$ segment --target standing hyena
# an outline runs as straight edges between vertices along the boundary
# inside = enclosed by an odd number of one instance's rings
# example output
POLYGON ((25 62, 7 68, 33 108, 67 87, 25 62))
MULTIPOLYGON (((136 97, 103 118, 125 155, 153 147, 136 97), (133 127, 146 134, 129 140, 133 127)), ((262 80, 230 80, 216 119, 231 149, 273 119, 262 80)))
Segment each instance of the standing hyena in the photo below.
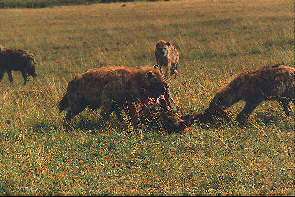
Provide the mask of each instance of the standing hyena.
POLYGON ((175 75, 175 77, 178 73, 179 61, 179 53, 175 46, 170 43, 163 40, 159 40, 156 45, 155 52, 156 61, 164 75, 167 79, 169 76, 170 75, 175 75))
POLYGON ((66 111, 66 120, 69 120, 81 112, 87 107, 93 109, 97 109, 101 108, 102 126, 109 118, 111 113, 115 112, 117 117, 124 125, 124 121, 121 115, 122 110, 126 110, 131 117, 132 122, 134 126, 137 126, 139 120, 137 111, 135 106, 136 102, 143 102, 150 98, 158 98, 162 95, 166 95, 167 93, 168 86, 163 79, 159 69, 148 66, 139 68, 122 66, 108 66, 89 70, 85 73, 76 77, 76 78, 69 82, 65 96, 62 99, 59 104, 60 111, 66 111))
POLYGON ((24 80, 24 84, 26 84, 28 75, 29 76, 36 77, 37 75, 35 71, 35 66, 36 62, 32 54, 24 50, 18 49, 9 49, 2 47, 0 47, 0 81, 1 81, 3 77, 5 72, 7 72, 9 79, 10 82, 13 82, 12 71, 12 70, 21 72, 24 80))
POLYGON ((237 115, 237 121, 241 124, 246 123, 249 116, 252 112, 262 101, 267 100, 276 100, 280 102, 287 116, 294 115, 289 105, 290 102, 295 102, 295 68, 293 67, 282 65, 275 65, 273 66, 264 67, 258 70, 251 72, 242 74, 237 77, 227 85, 227 86, 217 93, 210 104, 209 109, 217 108, 222 110, 227 108, 237 102, 241 100, 245 101, 246 103, 242 111, 237 115))

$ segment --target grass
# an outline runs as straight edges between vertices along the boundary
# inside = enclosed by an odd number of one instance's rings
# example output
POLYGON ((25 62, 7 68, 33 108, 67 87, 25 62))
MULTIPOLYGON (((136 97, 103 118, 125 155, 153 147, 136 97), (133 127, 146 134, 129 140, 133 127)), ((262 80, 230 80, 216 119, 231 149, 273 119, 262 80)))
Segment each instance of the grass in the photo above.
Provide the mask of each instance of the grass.
MULTIPOLYGON (((263 65, 281 62, 294 65, 294 3, 288 0, 206 1, 185 1, 176 1, 149 3, 145 2, 129 3, 124 7, 119 4, 103 4, 35 9, 6 9, 0 11, 0 43, 5 46, 27 49, 35 53, 38 60, 38 79, 23 86, 20 73, 14 73, 15 83, 10 85, 6 74, 0 85, 1 90, 0 105, 1 110, 0 123, 0 195, 195 195, 294 195, 294 136, 295 124, 294 119, 285 116, 280 106, 274 102, 267 102, 257 108, 250 118, 251 124, 246 128, 240 128, 235 125, 224 125, 220 128, 207 128, 196 124, 186 130, 181 134, 167 134, 162 131, 151 131, 142 133, 137 131, 128 132, 118 130, 115 118, 102 132, 79 123, 83 120, 93 122, 97 121, 97 112, 87 110, 76 118, 71 129, 63 126, 63 114, 58 113, 57 104, 65 91, 68 80, 90 68, 103 65, 136 65, 153 64, 155 60, 153 54, 154 46, 157 40, 161 39, 174 41, 179 46, 181 54, 181 74, 179 78, 169 81, 175 102, 186 112, 202 112, 218 89, 228 83, 239 73, 257 68, 263 65)), ((232 114, 236 115, 242 106, 241 102, 230 109, 232 114)))

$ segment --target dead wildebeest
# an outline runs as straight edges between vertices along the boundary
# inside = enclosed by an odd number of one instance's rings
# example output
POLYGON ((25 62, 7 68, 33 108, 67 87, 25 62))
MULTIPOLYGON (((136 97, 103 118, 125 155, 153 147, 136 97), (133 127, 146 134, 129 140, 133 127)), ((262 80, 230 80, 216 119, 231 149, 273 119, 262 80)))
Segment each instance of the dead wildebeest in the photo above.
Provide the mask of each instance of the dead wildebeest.
POLYGON ((193 124, 195 120, 193 115, 189 115, 183 116, 183 113, 179 110, 173 110, 174 106, 171 104, 174 103, 170 96, 169 98, 171 100, 167 100, 167 98, 168 97, 162 96, 162 97, 157 99, 157 101, 155 100, 150 100, 142 106, 142 108, 139 113, 143 124, 149 130, 162 130, 162 129, 168 133, 179 133, 193 124))
POLYGON ((0 47, 0 81, 1 81, 3 77, 5 72, 7 72, 9 79, 10 82, 13 82, 12 71, 20 71, 22 74, 24 80, 24 84, 26 84, 28 76, 36 77, 37 75, 35 70, 35 66, 36 62, 33 55, 27 51, 19 49, 10 49, 2 47, 0 47))

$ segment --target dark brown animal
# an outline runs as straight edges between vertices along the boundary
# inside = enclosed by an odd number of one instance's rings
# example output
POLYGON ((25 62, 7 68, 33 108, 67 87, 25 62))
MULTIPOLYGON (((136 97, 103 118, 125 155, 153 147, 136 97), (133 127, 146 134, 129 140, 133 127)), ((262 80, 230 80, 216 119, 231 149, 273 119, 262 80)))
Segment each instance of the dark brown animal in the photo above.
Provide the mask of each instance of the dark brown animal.
POLYGON ((22 74, 24 81, 25 85, 28 79, 28 76, 36 77, 37 75, 35 70, 35 66, 36 62, 32 54, 27 51, 19 49, 11 49, 3 48, 4 47, 0 48, 0 81, 2 80, 5 72, 7 72, 9 79, 10 82, 13 82, 12 71, 20 71, 22 74))
POLYGON ((101 108, 102 125, 108 120, 111 113, 115 112, 120 121, 123 123, 124 121, 121 115, 122 110, 126 110, 131 117, 132 122, 135 127, 138 123, 138 114, 134 104, 137 102, 142 102, 150 98, 157 98, 167 93, 168 86, 163 79, 159 69, 148 66, 136 68, 135 67, 115 66, 108 66, 89 70, 85 73, 76 77, 73 80, 69 82, 67 91, 59 104, 60 111, 66 111, 66 120, 69 120, 81 112, 87 107, 94 109, 101 108))
POLYGON ((244 73, 238 76, 225 87, 218 92, 210 103, 209 110, 216 108, 223 110, 231 106, 237 102, 241 100, 245 101, 246 103, 242 111, 237 115, 237 120, 241 125, 247 122, 249 116, 258 105, 262 102, 266 100, 275 100, 280 102, 287 116, 291 116, 293 113, 289 105, 291 102, 295 103, 295 68, 290 66, 282 65, 275 65, 271 66, 264 67, 258 70, 247 73, 244 73))
POLYGON ((157 42, 155 50, 155 55, 156 61, 164 75, 164 76, 168 78, 171 75, 175 75, 175 77, 178 73, 179 61, 179 53, 175 46, 169 42, 163 41, 165 40, 161 40, 157 42))

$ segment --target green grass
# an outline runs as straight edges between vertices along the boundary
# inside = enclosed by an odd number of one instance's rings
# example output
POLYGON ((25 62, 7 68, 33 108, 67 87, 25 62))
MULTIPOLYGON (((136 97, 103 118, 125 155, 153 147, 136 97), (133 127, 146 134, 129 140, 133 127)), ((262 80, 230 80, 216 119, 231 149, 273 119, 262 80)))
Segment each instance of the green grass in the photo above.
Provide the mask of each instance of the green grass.
MULTIPOLYGON (((292 1, 261 0, 251 1, 177 1, 149 3, 145 2, 128 3, 122 8, 120 3, 61 7, 38 9, 5 9, 0 11, 0 43, 6 47, 27 49, 35 53, 38 60, 38 79, 23 86, 20 73, 14 73, 15 83, 10 85, 6 74, 0 85, 1 92, 0 101, 0 195, 160 195, 225 195, 229 194, 242 195, 294 195, 294 137, 295 123, 293 118, 287 118, 279 105, 274 102, 266 102, 257 108, 250 118, 250 125, 246 128, 240 128, 235 125, 224 125, 219 128, 209 128, 195 124, 183 133, 169 135, 162 131, 135 132, 119 131, 115 117, 103 131, 83 125, 80 121, 85 120, 91 124, 98 120, 98 112, 87 110, 77 117, 70 128, 63 126, 63 114, 58 112, 57 105, 65 91, 68 82, 76 75, 96 66, 109 65, 134 65, 154 64, 155 60, 153 54, 155 43, 161 39, 174 41, 179 46, 181 54, 181 74, 177 79, 169 81, 174 100, 184 112, 202 112, 218 89, 228 83, 238 74, 268 64, 283 62, 294 65, 294 17, 292 1)), ((230 109, 233 118, 243 106, 241 102, 230 109)))

